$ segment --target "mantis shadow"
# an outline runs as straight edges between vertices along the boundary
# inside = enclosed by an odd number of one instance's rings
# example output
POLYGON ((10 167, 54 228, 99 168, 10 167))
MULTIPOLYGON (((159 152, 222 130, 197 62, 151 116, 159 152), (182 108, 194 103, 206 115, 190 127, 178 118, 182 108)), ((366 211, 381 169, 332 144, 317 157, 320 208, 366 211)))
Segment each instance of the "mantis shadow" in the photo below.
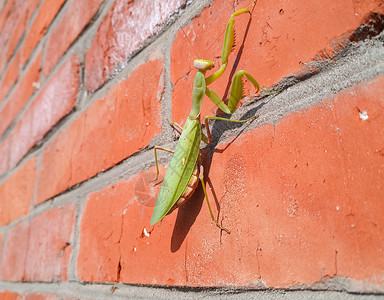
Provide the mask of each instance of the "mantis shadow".
MULTIPOLYGON (((200 184, 190 199, 184 204, 178 208, 178 212, 171 240, 171 251, 175 252, 179 250, 202 208, 205 197, 201 184, 200 184)), ((210 203, 216 206, 217 215, 215 216, 216 220, 220 220, 220 204, 213 184, 208 175, 210 172, 214 152, 220 153, 224 152, 242 134, 246 127, 242 130, 228 142, 224 149, 219 150, 215 148, 219 141, 221 136, 225 131, 234 129, 234 127, 239 127, 238 123, 232 123, 228 126, 228 122, 216 120, 213 128, 218 127, 212 130, 212 143, 208 145, 200 150, 201 162, 204 168, 204 181, 209 188, 213 197, 214 198, 209 198, 210 203)), ((241 119, 245 119, 249 118, 248 115, 254 115, 256 110, 258 110, 262 104, 257 107, 247 112, 247 114, 243 115, 241 119)), ((213 229, 215 230, 219 230, 221 234, 227 234, 218 228, 213 229)))
MULTIPOLYGON (((175 252, 179 250, 201 210, 205 196, 202 188, 200 183, 190 200, 178 208, 178 212, 171 240, 171 252, 175 252)), ((216 207, 217 212, 218 212, 216 217, 218 220, 220 213, 220 206, 217 198, 216 193, 211 181, 208 176, 212 161, 213 154, 222 134, 227 130, 231 130, 237 127, 244 126, 242 123, 235 123, 216 120, 211 130, 212 136, 212 143, 200 150, 202 160, 202 164, 204 168, 204 177, 206 184, 208 184, 211 190, 216 207)), ((251 23, 253 10, 252 9, 242 42, 231 70, 227 86, 222 99, 226 99, 231 87, 234 75, 243 53, 244 45, 251 23)), ((246 113, 241 119, 245 119, 255 115, 255 111, 259 109, 259 106, 246 113)), ((241 131, 221 152, 228 148, 237 138, 243 131, 241 131)), ((220 112, 219 108, 216 112, 220 112)), ((224 117, 229 116, 230 115, 224 115, 224 117)), ((221 229, 219 234, 222 234, 221 229)))
MULTIPOLYGON (((205 197, 201 184, 199 184, 192 197, 184 204, 178 209, 178 213, 172 236, 171 243, 171 251, 175 252, 179 249, 188 233, 195 221, 201 210, 205 197)), ((210 187, 215 203, 218 214, 217 218, 219 217, 220 211, 220 206, 213 186, 211 181, 208 176, 212 156, 209 155, 210 147, 206 147, 200 150, 201 159, 201 163, 204 168, 204 179, 206 183, 210 187)))

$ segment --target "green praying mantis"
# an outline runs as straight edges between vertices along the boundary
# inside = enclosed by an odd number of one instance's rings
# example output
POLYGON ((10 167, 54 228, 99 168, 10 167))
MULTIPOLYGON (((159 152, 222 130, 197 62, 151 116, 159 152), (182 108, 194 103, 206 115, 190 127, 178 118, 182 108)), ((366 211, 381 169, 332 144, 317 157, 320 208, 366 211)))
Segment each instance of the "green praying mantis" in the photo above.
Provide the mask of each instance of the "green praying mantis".
POLYGON ((202 132, 200 120, 200 113, 203 99, 205 95, 219 108, 224 112, 232 115, 235 111, 239 102, 243 97, 243 84, 242 79, 244 75, 254 85, 257 90, 262 90, 268 93, 274 93, 261 87, 258 83, 250 74, 243 70, 239 70, 234 77, 227 106, 215 92, 207 87, 219 78, 226 69, 229 56, 234 45, 234 24, 236 16, 246 13, 250 13, 249 8, 257 1, 253 1, 250 5, 233 13, 230 17, 226 28, 221 58, 222 65, 216 72, 205 78, 206 71, 211 70, 214 66, 213 62, 209 60, 199 59, 194 59, 194 66, 197 70, 194 80, 192 98, 192 109, 183 127, 174 122, 169 124, 180 130, 181 134, 177 145, 175 151, 170 150, 159 146, 154 146, 155 161, 157 170, 156 181, 159 175, 159 170, 157 158, 157 150, 161 150, 174 153, 166 172, 150 222, 151 226, 163 219, 165 215, 169 214, 189 199, 196 189, 200 179, 210 214, 212 219, 219 228, 229 233, 231 232, 220 225, 213 215, 208 198, 204 178, 204 172, 203 167, 200 162, 200 142, 211 143, 212 139, 210 130, 208 124, 209 119, 221 120, 231 122, 246 122, 257 117, 257 115, 245 120, 231 120, 219 117, 211 116, 206 116, 204 119, 207 135, 202 132))

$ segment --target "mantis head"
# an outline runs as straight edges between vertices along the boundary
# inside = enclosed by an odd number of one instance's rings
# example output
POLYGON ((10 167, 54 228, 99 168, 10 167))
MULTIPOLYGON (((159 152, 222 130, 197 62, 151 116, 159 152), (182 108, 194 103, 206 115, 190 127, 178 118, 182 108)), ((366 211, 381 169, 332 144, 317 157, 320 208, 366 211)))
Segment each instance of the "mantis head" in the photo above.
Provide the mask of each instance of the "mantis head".
POLYGON ((196 68, 201 71, 204 71, 212 69, 214 67, 214 63, 213 62, 209 60, 199 59, 195 59, 193 64, 195 68, 196 68))

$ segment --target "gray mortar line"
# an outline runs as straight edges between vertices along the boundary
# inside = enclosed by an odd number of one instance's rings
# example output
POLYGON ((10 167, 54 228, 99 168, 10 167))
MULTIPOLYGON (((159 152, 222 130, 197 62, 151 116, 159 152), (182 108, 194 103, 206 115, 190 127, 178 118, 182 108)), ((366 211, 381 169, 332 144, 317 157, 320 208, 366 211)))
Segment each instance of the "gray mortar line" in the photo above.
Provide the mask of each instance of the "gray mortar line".
POLYGON ((314 290, 309 288, 296 290, 290 289, 272 289, 264 288, 250 289, 246 287, 203 288, 173 287, 141 286, 118 283, 91 283, 71 282, 49 283, 38 282, 34 283, 20 283, 0 282, 0 285, 2 289, 25 294, 30 293, 34 293, 47 294, 54 293, 64 297, 80 297, 88 299, 146 299, 150 298, 163 299, 252 299, 256 298, 260 299, 324 299, 328 298, 333 299, 382 299, 384 294, 372 292, 358 293, 350 292, 343 290, 314 290))

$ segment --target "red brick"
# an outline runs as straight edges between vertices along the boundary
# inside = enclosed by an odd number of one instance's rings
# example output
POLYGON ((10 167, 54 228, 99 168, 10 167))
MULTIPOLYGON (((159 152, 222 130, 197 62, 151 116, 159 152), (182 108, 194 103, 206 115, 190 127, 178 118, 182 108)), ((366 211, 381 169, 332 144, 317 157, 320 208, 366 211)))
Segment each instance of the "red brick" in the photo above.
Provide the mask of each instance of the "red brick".
MULTIPOLYGON (((0 53, 0 75, 5 68, 6 62, 5 54, 0 53)), ((1 104, 1 100, 0 102, 1 104)))
POLYGON ((70 203, 63 207, 59 207, 51 210, 41 215, 34 218, 31 224, 30 240, 29 245, 26 268, 26 275, 27 279, 35 281, 62 281, 67 280, 67 267, 72 250, 71 241, 73 237, 75 218, 75 206, 70 203))
MULTIPOLYGON (((288 74, 298 72, 304 63, 311 61, 314 57, 321 58, 323 52, 340 45, 334 45, 334 40, 343 44, 347 36, 357 27, 361 24, 365 16, 371 11, 384 11, 384 7, 377 1, 373 0, 356 2, 347 0, 337 1, 308 1, 304 6, 300 0, 286 2, 282 4, 281 1, 257 2, 253 14, 253 19, 244 43, 244 47, 237 70, 243 69, 249 72, 263 86, 269 86, 288 74)), ((178 34, 173 45, 171 55, 171 79, 174 85, 172 114, 174 122, 183 122, 189 113, 191 106, 193 80, 196 72, 193 66, 193 59, 198 58, 209 59, 214 61, 216 67, 213 72, 221 65, 220 57, 224 36, 225 27, 230 15, 234 11, 232 1, 216 0, 178 34)), ((210 86, 220 97, 224 97, 226 88, 230 81, 229 75, 240 46, 243 40, 245 30, 249 19, 248 14, 238 16, 235 20, 237 46, 235 51, 231 54, 227 70, 221 78, 210 86)), ((216 106, 206 97, 201 116, 211 115, 216 112, 216 106)), ((245 0, 237 4, 236 9, 245 8, 251 1, 245 0)))
POLYGON ((3 252, 1 270, 1 276, 2 280, 13 281, 17 281, 24 280, 24 272, 27 255, 28 244, 29 234, 29 226, 28 221, 25 221, 8 230, 7 235, 5 241, 3 252))
POLYGON ((17 4, 16 0, 11 0, 6 2, 4 7, 0 14, 0 33, 1 31, 0 40, 0 45, 2 45, 2 50, 0 53, 0 74, 2 74, 6 64, 8 60, 8 45, 10 41, 10 37, 12 34, 17 17, 20 13, 20 9, 21 8, 17 9, 17 4))
POLYGON ((38 43, 46 33, 47 29, 58 12, 66 0, 50 0, 48 1, 44 1, 41 6, 39 10, 38 14, 26 35, 23 45, 22 50, 23 48, 22 64, 24 65, 30 56, 33 50, 38 43))
MULTIPOLYGON (((91 193, 86 204, 81 223, 80 234, 81 238, 77 266, 77 272, 80 279, 86 281, 107 282, 116 282, 158 284, 165 282, 169 284, 181 284, 185 281, 184 255, 186 250, 185 245, 178 251, 171 253, 169 247, 173 226, 171 222, 161 227, 156 226, 156 237, 146 237, 143 230, 150 232, 152 227, 148 224, 160 185, 153 186, 147 198, 136 192, 143 191, 141 187, 143 176, 145 181, 155 178, 155 167, 148 172, 144 172, 125 182, 120 182, 114 186, 108 186, 100 192, 91 193), (173 281, 168 283, 170 276, 173 281)), ((168 219, 174 222, 176 214, 172 214, 168 219)), ((161 175, 164 176, 165 170, 161 167, 161 175)))
POLYGON ((10 164, 13 166, 54 126, 57 122, 71 111, 75 105, 78 91, 79 79, 79 65, 77 57, 71 57, 49 80, 28 109, 24 114, 16 126, 13 133, 13 139, 10 164))
POLYGON ((0 299, 5 300, 21 300, 23 296, 21 294, 15 293, 14 293, 6 290, 1 292, 0 293, 0 299))
POLYGON ((41 2, 40 0, 27 0, 26 8, 27 10, 27 19, 30 20, 33 14, 38 7, 41 2))
MULTIPOLYGON (((0 31, 3 32, 4 32, 4 30, 7 25, 7 19, 9 22, 10 17, 13 13, 13 8, 16 4, 16 2, 15 0, 11 0, 6 2, 1 12, 0 13, 0 31)), ((1 38, 3 42, 5 39, 4 35, 3 34, 1 38)))
MULTIPOLYGON (((11 0, 13 1, 7 1, 4 6, 3 9, 0 13, 0 33, 1 31, 0 39, 0 43, 3 47, 3 49, 6 49, 7 43, 8 39, 9 41, 9 36, 11 32, 11 22, 9 22, 10 16, 11 14, 12 16, 12 8, 15 4, 15 0, 11 0), (8 23, 7 21, 8 18, 8 23)), ((0 74, 2 74, 5 68, 5 67, 7 60, 7 51, 2 50, 4 51, 0 51, 0 74)))
POLYGON ((9 167, 9 157, 10 153, 9 153, 11 142, 11 137, 7 137, 0 145, 0 175, 4 174, 8 169, 9 167))
POLYGON ((172 14, 176 12, 182 3, 177 0, 166 1, 158 0, 146 2, 140 1, 130 1, 118 0, 112 5, 110 10, 101 22, 96 35, 86 55, 86 74, 85 85, 89 91, 94 91, 104 83, 119 67, 123 63, 136 51, 142 47, 146 39, 157 34, 161 30, 172 14))
POLYGON ((13 42, 11 38, 15 29, 16 23, 20 20, 20 16, 23 16, 24 9, 20 1, 11 0, 6 2, 4 9, 0 15, 0 33, 1 31, 0 41, 2 48, 1 55, 5 62, 7 62, 9 58, 8 55, 9 44, 13 42))
POLYGON ((6 64, 9 60, 19 42, 22 35, 26 29, 27 23, 30 18, 40 2, 39 0, 30 0, 26 1, 20 0, 11 0, 6 2, 5 6, 0 13, 0 45, 2 45, 2 50, 0 53, 0 74, 2 73, 6 64))
POLYGON ((4 182, 0 186, 0 199, 2 200, 0 203, 0 226, 7 224, 20 217, 29 213, 34 190, 36 175, 36 166, 35 168, 36 159, 32 158, 27 163, 22 166, 4 182))
POLYGON ((60 58, 79 35, 87 24, 91 21, 92 17, 94 16, 103 0, 88 0, 84 1, 74 1, 70 2, 60 23, 52 31, 47 44, 46 55, 46 60, 44 66, 44 75, 48 76, 52 69, 56 64, 60 58))
POLYGON ((21 55, 17 54, 9 65, 9 66, 0 84, 0 103, 1 103, 9 92, 12 87, 16 82, 19 76, 20 72, 20 56, 21 55))
POLYGON ((35 294, 30 294, 26 295, 25 300, 57 300, 60 298, 57 295, 53 294, 43 294, 33 293, 35 294))
POLYGON ((10 1, 11 6, 11 11, 9 11, 9 15, 4 15, 4 19, 3 19, 6 23, 2 31, 4 35, 4 39, 6 42, 3 48, 6 56, 6 60, 8 61, 23 32, 25 31, 27 23, 25 5, 23 5, 23 1, 10 1))
POLYGON ((26 221, 10 229, 7 234, 4 249, 1 274, 3 280, 14 281, 65 281, 67 278, 67 267, 71 253, 75 218, 75 207, 71 202, 65 206, 52 209, 35 217, 30 224, 26 221))
POLYGON ((160 100, 163 89, 163 63, 162 58, 143 64, 131 74, 127 80, 122 82, 110 90, 106 98, 97 101, 72 124, 60 134, 54 142, 45 149, 43 156, 42 167, 39 173, 39 181, 37 193, 37 203, 44 201, 74 185, 95 175, 99 172, 109 168, 146 146, 155 135, 161 133, 161 109, 160 100), (49 181, 49 186, 45 183, 49 181))
POLYGON ((33 85, 40 82, 41 63, 42 53, 38 56, 28 69, 24 76, 20 80, 20 82, 9 99, 9 100, 0 113, 0 119, 2 120, 0 124, 0 135, 4 132, 6 128, 10 125, 13 120, 28 101, 35 89, 33 85))
POLYGON ((0 32, 2 32, 0 39, 3 49, 2 55, 3 55, 5 60, 8 61, 12 54, 22 35, 25 31, 27 26, 28 21, 37 7, 40 1, 36 0, 31 0, 25 1, 18 0, 14 1, 7 1, 6 6, 0 16, 0 32))
MULTIPOLYGON (((383 146, 384 138, 383 132, 384 118, 379 111, 384 102, 383 94, 384 78, 370 84, 363 84, 359 87, 342 93, 336 97, 288 117, 274 127, 268 125, 243 135, 227 148, 223 145, 220 149, 225 151, 219 154, 214 154, 209 175, 217 198, 220 202, 223 225, 231 229, 232 234, 223 238, 221 246, 215 243, 213 234, 205 224, 198 225, 188 239, 187 270, 190 284, 199 284, 204 278, 209 285, 219 284, 250 285, 260 278, 268 286, 283 287, 316 282, 328 277, 338 276, 356 279, 374 284, 383 284, 384 259, 381 253, 384 247, 383 220, 384 207, 382 200, 384 165, 380 150, 383 146), (371 120, 365 121, 360 120, 357 108, 368 111, 371 120), (207 248, 201 247, 201 240, 210 241, 207 248)), ((208 212, 203 209, 204 219, 210 218, 208 212)))
POLYGON ((384 77, 369 83, 363 83, 317 105, 290 115, 274 126, 268 124, 249 132, 244 133, 229 145, 220 145, 210 164, 208 196, 213 204, 215 198, 220 204, 220 222, 232 231, 230 235, 221 233, 212 222, 200 188, 190 201, 152 228, 149 224, 152 208, 139 203, 136 191, 141 180, 139 176, 92 194, 87 201, 81 225, 78 272, 81 281, 121 281, 125 283, 201 286, 240 286, 255 287, 261 284, 273 288, 285 288, 302 284, 312 284, 330 277, 339 276, 359 281, 363 284, 382 285, 384 276, 384 218, 384 206, 382 192, 384 187, 383 132, 384 116, 381 112, 384 102, 384 77), (358 111, 367 111, 369 118, 363 122, 358 111), (152 233, 148 237, 141 234, 144 228, 152 233), (121 269, 118 277, 119 261, 121 269))

